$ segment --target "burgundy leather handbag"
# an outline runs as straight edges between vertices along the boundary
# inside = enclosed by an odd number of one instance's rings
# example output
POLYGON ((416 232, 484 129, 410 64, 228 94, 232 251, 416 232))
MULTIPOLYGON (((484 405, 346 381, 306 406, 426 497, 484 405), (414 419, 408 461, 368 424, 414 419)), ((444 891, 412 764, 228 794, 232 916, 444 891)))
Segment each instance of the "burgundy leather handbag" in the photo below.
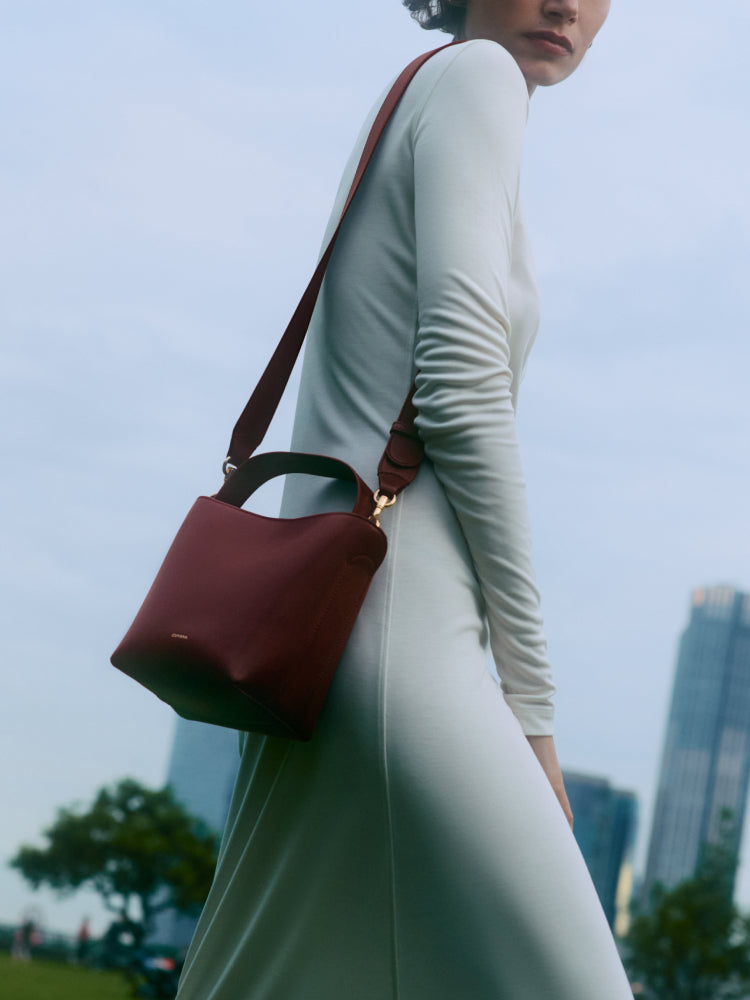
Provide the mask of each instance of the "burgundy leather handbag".
POLYGON ((275 736, 309 741, 347 641, 374 574, 386 556, 387 541, 378 521, 381 513, 415 477, 424 452, 414 425, 413 386, 393 427, 378 467, 379 488, 374 494, 351 467, 334 458, 296 453, 254 454, 268 429, 303 343, 330 257, 343 221, 386 124, 415 73, 439 49, 422 55, 407 67, 394 84, 376 118, 364 148, 341 219, 278 346, 235 427, 224 467, 226 480, 216 496, 198 498, 183 523, 131 627, 112 656, 113 665, 151 690, 185 718, 275 736), (266 480, 291 473, 302 473, 347 481, 356 485, 356 500, 352 512, 331 512, 293 519, 273 519, 242 510, 242 505, 266 480))

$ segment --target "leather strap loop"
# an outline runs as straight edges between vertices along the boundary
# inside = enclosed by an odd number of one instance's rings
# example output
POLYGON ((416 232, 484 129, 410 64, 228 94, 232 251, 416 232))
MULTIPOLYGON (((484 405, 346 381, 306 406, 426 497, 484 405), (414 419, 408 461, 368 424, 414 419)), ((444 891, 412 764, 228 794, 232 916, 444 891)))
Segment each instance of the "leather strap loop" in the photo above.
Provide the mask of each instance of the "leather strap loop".
POLYGON ((249 458, 232 473, 215 496, 219 500, 240 508, 257 489, 270 479, 287 474, 300 473, 355 483, 357 487, 357 496, 353 512, 368 518, 372 509, 372 495, 369 488, 354 470, 341 460, 332 457, 294 452, 268 452, 249 458))
MULTIPOLYGON (((459 42, 453 42, 420 56, 407 66, 393 85, 377 115, 367 139, 341 217, 285 332, 234 428, 227 455, 227 461, 238 469, 230 476, 234 479, 242 465, 257 449, 263 440, 283 394, 307 332, 326 270, 344 219, 387 124, 416 72, 436 53, 459 42)), ((380 461, 378 473, 381 492, 394 496, 414 479, 423 454, 414 425, 416 411, 411 403, 412 387, 380 461)))
POLYGON ((413 481, 424 456, 424 447, 415 426, 417 412, 412 400, 417 387, 413 383, 399 416, 392 426, 387 444, 378 466, 378 477, 380 492, 394 497, 413 481))

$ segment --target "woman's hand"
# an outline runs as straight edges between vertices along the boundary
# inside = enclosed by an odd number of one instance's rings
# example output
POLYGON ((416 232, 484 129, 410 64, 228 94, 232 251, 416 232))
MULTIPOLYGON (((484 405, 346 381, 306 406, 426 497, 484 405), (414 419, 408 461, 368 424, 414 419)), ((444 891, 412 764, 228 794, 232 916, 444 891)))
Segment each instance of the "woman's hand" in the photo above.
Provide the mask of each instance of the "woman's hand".
POLYGON ((573 829, 573 816, 564 785, 562 774, 556 753, 553 736, 527 736, 528 741, 544 771, 559 801, 571 829, 573 829))

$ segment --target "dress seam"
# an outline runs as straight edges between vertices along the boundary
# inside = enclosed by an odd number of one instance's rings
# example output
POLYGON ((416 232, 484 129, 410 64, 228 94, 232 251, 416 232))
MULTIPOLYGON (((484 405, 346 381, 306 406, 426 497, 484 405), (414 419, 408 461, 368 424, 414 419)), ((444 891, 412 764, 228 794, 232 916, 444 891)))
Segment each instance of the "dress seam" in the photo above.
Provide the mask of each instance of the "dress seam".
MULTIPOLYGON (((395 582, 391 561, 389 561, 385 608, 383 619, 381 640, 382 662, 380 678, 380 703, 381 755, 389 856, 391 901, 391 934, 393 986, 393 1000, 398 1000, 400 994, 396 902, 395 855, 387 744, 388 733, 387 726, 387 688, 390 651, 390 624, 395 582)), ((391 519, 392 530, 389 534, 389 549, 395 550, 400 526, 402 498, 391 519)))

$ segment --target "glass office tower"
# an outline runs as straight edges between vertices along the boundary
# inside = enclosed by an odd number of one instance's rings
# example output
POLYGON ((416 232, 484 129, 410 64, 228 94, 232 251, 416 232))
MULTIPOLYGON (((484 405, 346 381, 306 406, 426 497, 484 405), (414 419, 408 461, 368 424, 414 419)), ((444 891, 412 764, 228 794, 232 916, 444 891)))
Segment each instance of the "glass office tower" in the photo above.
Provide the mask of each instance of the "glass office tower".
POLYGON ((565 786, 574 816, 574 834, 587 865, 609 923, 619 933, 625 933, 632 881, 632 858, 637 822, 637 800, 632 792, 615 789, 606 779, 565 770, 563 774, 565 786))
MULTIPOLYGON (((185 720, 179 717, 176 726, 167 777, 167 781, 176 797, 190 813, 199 818, 210 828, 220 834, 223 830, 240 761, 237 731, 185 720)), ((172 911, 165 911, 157 916, 153 940, 182 949, 187 948, 198 919, 180 915, 172 911)))
POLYGON ((175 796, 191 813, 204 821, 207 826, 219 833, 223 830, 240 761, 237 731, 178 718, 168 770, 167 781, 175 796))
POLYGON ((725 585, 693 591, 690 619, 680 641, 659 780, 644 885, 646 894, 656 880, 668 888, 693 875, 702 842, 716 839, 721 811, 731 809, 735 823, 735 849, 739 851, 750 770, 750 596, 725 585))

